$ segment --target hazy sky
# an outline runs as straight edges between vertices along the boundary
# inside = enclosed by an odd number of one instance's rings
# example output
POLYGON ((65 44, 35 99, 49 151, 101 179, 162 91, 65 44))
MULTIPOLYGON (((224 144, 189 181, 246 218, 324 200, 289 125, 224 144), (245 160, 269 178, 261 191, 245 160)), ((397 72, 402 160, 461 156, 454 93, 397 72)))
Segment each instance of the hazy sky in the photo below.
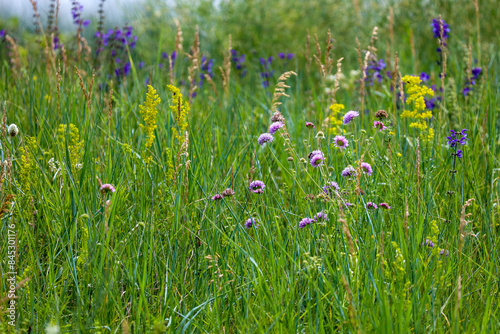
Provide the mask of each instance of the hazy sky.
MULTIPOLYGON (((33 12, 32 6, 29 0, 0 0, 0 16, 3 18, 14 16, 20 17, 24 23, 31 24, 33 12)), ((104 6, 107 24, 116 25, 124 24, 124 10, 133 7, 143 1, 141 0, 106 0, 104 6)), ((70 26, 72 21, 71 12, 71 0, 60 0, 59 20, 61 29, 70 26)), ((83 19, 90 18, 97 16, 99 0, 79 0, 79 3, 84 6, 83 13, 83 19)), ((42 18, 46 18, 49 8, 50 0, 37 0, 39 14, 42 18)))

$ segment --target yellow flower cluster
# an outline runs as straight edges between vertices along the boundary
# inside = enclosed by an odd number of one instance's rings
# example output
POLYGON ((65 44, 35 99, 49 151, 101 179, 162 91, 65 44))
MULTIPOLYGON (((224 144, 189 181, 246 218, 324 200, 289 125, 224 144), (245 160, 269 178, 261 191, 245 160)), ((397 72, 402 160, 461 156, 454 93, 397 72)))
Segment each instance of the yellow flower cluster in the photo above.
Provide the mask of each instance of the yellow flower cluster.
MULTIPOLYGON (((66 143, 68 149, 71 162, 72 165, 75 166, 79 164, 83 158, 83 154, 84 140, 80 140, 79 131, 77 127, 73 124, 69 124, 68 142, 66 140, 66 136, 68 129, 68 124, 60 124, 57 130, 57 137, 59 140, 61 145, 64 143, 66 143)), ((67 147, 63 146, 60 148, 64 149, 67 147)))
POLYGON ((432 119, 432 112, 426 109, 424 96, 428 95, 432 97, 434 95, 434 91, 426 86, 421 84, 421 80, 420 77, 405 75, 402 80, 406 83, 406 92, 410 95, 407 99, 408 104, 414 102, 416 108, 412 111, 406 110, 401 114, 401 117, 406 117, 416 120, 409 124, 410 128, 417 129, 423 135, 423 139, 429 141, 433 139, 434 135, 434 130, 427 125, 427 120, 432 119))
POLYGON ((172 130, 176 139, 180 142, 182 142, 184 138, 184 133, 188 125, 187 118, 190 108, 188 101, 183 101, 183 96, 179 89, 171 84, 166 87, 172 92, 172 98, 174 102, 174 105, 170 106, 176 122, 178 126, 179 130, 173 127, 172 130))
MULTIPOLYGON (((139 107, 141 116, 143 117, 145 124, 140 124, 140 128, 145 131, 147 139, 145 145, 146 149, 149 149, 152 145, 155 137, 154 132, 157 127, 156 120, 158 112, 156 108, 158 104, 160 104, 161 100, 155 89, 150 85, 148 85, 148 90, 144 106, 140 105, 139 107)), ((150 162, 152 159, 150 155, 144 158, 146 163, 150 162)))
POLYGON ((335 132, 338 128, 338 126, 342 124, 342 120, 337 116, 341 113, 340 112, 346 107, 342 104, 334 103, 336 104, 332 104, 329 108, 331 112, 330 116, 329 117, 329 122, 331 126, 330 128, 330 132, 335 132))

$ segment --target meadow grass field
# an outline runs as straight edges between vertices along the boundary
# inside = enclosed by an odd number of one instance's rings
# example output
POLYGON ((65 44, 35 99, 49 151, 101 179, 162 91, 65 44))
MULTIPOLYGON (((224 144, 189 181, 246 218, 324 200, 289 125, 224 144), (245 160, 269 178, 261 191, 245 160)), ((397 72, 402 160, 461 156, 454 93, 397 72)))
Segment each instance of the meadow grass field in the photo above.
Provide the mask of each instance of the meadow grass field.
POLYGON ((496 1, 332 1, 185 1, 169 6, 150 1, 128 14, 130 21, 121 28, 106 25, 106 13, 115 10, 113 1, 101 1, 99 16, 87 16, 84 2, 72 1, 71 13, 60 13, 58 0, 53 0, 49 12, 41 12, 34 1, 25 0, 33 9, 33 25, 25 25, 15 18, 0 19, 0 109, 1 117, 0 226, 0 333, 500 333, 500 215, 499 18, 496 1), (60 15, 72 15, 73 25, 69 31, 57 27, 60 15))

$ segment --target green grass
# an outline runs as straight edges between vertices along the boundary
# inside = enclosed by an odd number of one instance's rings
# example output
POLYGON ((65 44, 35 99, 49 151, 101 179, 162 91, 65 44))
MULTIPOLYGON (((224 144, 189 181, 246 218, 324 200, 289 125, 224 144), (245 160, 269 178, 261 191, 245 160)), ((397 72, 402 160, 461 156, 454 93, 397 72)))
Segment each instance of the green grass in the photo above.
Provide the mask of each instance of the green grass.
MULTIPOLYGON (((1 136, 1 157, 13 164, 0 186, 2 208, 0 249, 2 280, 0 284, 0 332, 41 332, 55 324, 64 332, 97 333, 143 332, 208 333, 330 333, 335 332, 414 333, 494 333, 500 329, 499 206, 499 130, 498 42, 488 32, 495 31, 494 2, 481 3, 481 40, 477 40, 474 5, 470 3, 415 5, 402 1, 394 4, 396 41, 391 43, 384 5, 361 1, 360 14, 368 23, 360 24, 353 3, 338 2, 339 25, 329 23, 321 2, 304 5, 278 1, 269 9, 258 1, 253 6, 237 1, 221 5, 219 17, 211 12, 209 3, 201 2, 189 9, 187 4, 176 6, 185 34, 184 50, 188 50, 195 24, 200 24, 201 51, 217 59, 214 67, 222 66, 228 31, 233 31, 233 46, 247 55, 248 75, 242 79, 233 64, 228 94, 224 93, 218 68, 214 78, 217 96, 206 81, 194 99, 188 117, 188 146, 175 138, 172 128, 179 128, 170 107, 176 104, 167 88, 169 71, 157 69, 157 62, 175 39, 170 20, 163 30, 159 16, 148 16, 148 8, 133 23, 139 37, 138 48, 128 54, 134 64, 132 73, 122 82, 113 81, 113 102, 109 119, 109 83, 104 65, 97 70, 89 106, 73 67, 84 71, 84 89, 89 90, 92 68, 88 62, 77 64, 68 33, 68 64, 63 70, 59 96, 56 75, 46 71, 43 50, 30 33, 18 33, 22 65, 17 76, 10 66, 6 49, 1 50, 0 105, 5 108, 7 126, 13 122, 20 128, 17 137, 1 136), (369 43, 373 25, 379 25, 378 58, 385 59, 388 46, 391 68, 397 50, 401 75, 432 73, 431 82, 441 88, 440 70, 429 20, 440 13, 451 26, 443 103, 433 110, 434 139, 426 141, 410 128, 388 79, 366 86, 363 111, 361 105, 357 59, 354 38, 358 32, 363 51, 369 43), (305 34, 307 28, 319 34, 322 51, 328 27, 334 39, 334 61, 345 56, 337 101, 347 110, 360 110, 360 118, 331 130, 322 123, 330 114, 331 95, 325 93, 325 87, 333 88, 333 81, 323 80, 315 63, 306 71, 304 54, 305 34), (291 69, 299 74, 287 80, 289 97, 279 98, 290 140, 277 133, 273 142, 260 148, 256 138, 270 126, 272 92, 280 74, 291 69), (18 286, 15 327, 7 323, 8 229, 13 223, 17 234, 16 265, 18 286), (146 77, 160 95, 153 145, 148 150, 139 107, 146 99, 146 77), (287 64, 274 60, 270 89, 261 88, 259 58, 283 51, 298 55, 287 64), (461 91, 467 76, 467 43, 483 72, 470 94, 465 98, 461 91), (446 139, 450 130, 469 129, 462 159, 454 159, 446 139), (374 167, 372 176, 361 175, 357 195, 358 179, 339 175, 348 164, 357 167, 361 159, 374 167), (300 219, 326 211, 330 221, 299 228, 300 219), (389 130, 374 130, 375 111, 387 110, 389 130), (325 153, 325 165, 314 169, 308 162, 308 153, 318 149, 325 153), (326 181, 338 181, 341 191, 330 199, 321 190, 326 181), (248 191, 249 177, 267 184, 263 195, 248 191), (333 146, 332 137, 342 133, 350 142, 345 152, 333 146), (366 202, 389 202, 391 209, 366 210, 366 202), (236 195, 212 202, 211 196, 232 187, 236 195), (115 194, 101 194, 99 182, 115 185, 115 194), (259 227, 246 230, 244 223, 250 216, 258 220, 259 227), (70 129, 60 131, 60 124, 73 124, 78 130, 78 139, 70 129), (340 209, 344 200, 354 204, 349 210, 340 209), (144 69, 137 68, 142 59, 150 61, 144 69), (53 158, 59 171, 51 170, 49 161, 53 158), (409 35, 414 37, 416 50, 413 54, 409 35), (280 20, 272 21, 265 17, 280 14, 280 20), (306 128, 305 121, 314 122, 315 129, 306 128), (473 204, 462 211, 467 200, 473 198, 473 204), (310 12, 306 19, 294 12, 310 12), (426 239, 433 240, 434 248, 426 246, 426 239), (284 6, 295 10, 287 17, 284 6), (326 138, 315 138, 320 130, 326 138), (438 254, 444 248, 450 256, 438 254)), ((180 56, 175 66, 175 84, 187 78, 189 61, 180 56)), ((186 98, 188 88, 184 85, 180 89, 186 98)))

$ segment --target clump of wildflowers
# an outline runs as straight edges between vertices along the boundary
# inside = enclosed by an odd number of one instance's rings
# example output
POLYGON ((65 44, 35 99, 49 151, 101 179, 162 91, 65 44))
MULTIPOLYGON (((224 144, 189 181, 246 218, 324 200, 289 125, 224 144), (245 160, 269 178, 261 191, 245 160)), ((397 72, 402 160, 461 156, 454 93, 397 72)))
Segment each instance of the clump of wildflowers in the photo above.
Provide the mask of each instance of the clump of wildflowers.
POLYGON ((284 123, 280 121, 277 121, 272 123, 269 128, 269 133, 273 135, 280 129, 284 126, 284 123))
POLYGON ((246 220, 245 224, 244 224, 246 229, 249 229, 253 227, 257 228, 259 227, 258 220, 257 220, 253 218, 250 218, 246 220))
POLYGON ((382 121, 374 121, 374 128, 379 129, 377 130, 383 131, 387 129, 387 128, 382 121))
POLYGON ((172 131, 176 139, 180 142, 182 142, 184 133, 186 129, 188 124, 187 120, 187 116, 190 110, 190 107, 188 101, 183 101, 183 96, 179 89, 172 85, 168 85, 167 87, 172 93, 173 104, 170 108, 174 116, 174 118, 177 124, 178 128, 172 127, 172 131))
POLYGON ((249 190, 253 192, 254 193, 260 194, 264 192, 265 185, 264 182, 263 182, 259 180, 254 180, 256 181, 252 181, 249 186, 249 190))
POLYGON ((331 112, 330 116, 327 119, 330 125, 330 131, 334 131, 343 123, 341 119, 340 120, 338 116, 340 113, 345 107, 343 104, 333 103, 335 104, 330 105, 329 109, 331 112))
POLYGON ((240 77, 245 77, 247 73, 247 70, 245 64, 244 65, 246 58, 245 54, 243 54, 239 55, 237 51, 233 49, 231 51, 231 60, 234 64, 236 69, 240 74, 240 77))
POLYGON ((362 162, 361 165, 361 169, 363 173, 367 175, 371 175, 373 173, 373 169, 372 169, 371 165, 365 162, 362 162))
POLYGON ((306 226, 314 223, 314 220, 310 218, 303 218, 299 223, 299 228, 305 228, 306 226))
POLYGON ((350 122, 355 118, 359 116, 359 112, 351 110, 344 115, 343 120, 343 122, 346 126, 350 122))
MULTIPOLYGON (((155 89, 150 85, 148 85, 148 90, 144 106, 140 105, 139 107, 140 113, 144 120, 144 124, 140 124, 140 128, 143 129, 146 134, 146 141, 145 146, 148 150, 152 145, 155 137, 154 132, 157 127, 156 123, 156 119, 158 112, 156 108, 158 104, 160 104, 161 100, 155 89)), ((151 156, 146 157, 146 163, 152 160, 151 156)))
POLYGON ((322 165, 323 163, 324 158, 324 154, 319 150, 315 150, 309 154, 310 163, 312 167, 318 167, 322 165))
POLYGON ((421 82, 420 77, 405 75, 402 80, 406 85, 406 92, 410 95, 407 99, 407 104, 414 102, 416 108, 412 111, 406 110, 401 114, 401 117, 406 117, 414 120, 409 126, 418 130, 422 136, 424 140, 428 141, 433 139, 434 135, 434 130, 428 127, 428 122, 432 117, 432 113, 430 110, 426 110, 425 95, 433 96, 434 92, 433 90, 424 85, 420 86, 421 82))
POLYGON ((258 144, 261 146, 263 146, 265 143, 272 142, 274 139, 273 135, 269 133, 264 133, 260 135, 258 139, 258 144))
POLYGON ((77 127, 73 124, 69 124, 69 126, 65 124, 60 124, 57 133, 57 137, 63 149, 65 149, 65 145, 67 145, 71 162, 75 166, 79 164, 83 158, 83 154, 84 140, 80 140, 79 131, 77 127))
POLYGON ((334 146, 339 148, 342 150, 346 149, 348 146, 348 140, 343 136, 338 135, 333 138, 333 140, 334 146))

